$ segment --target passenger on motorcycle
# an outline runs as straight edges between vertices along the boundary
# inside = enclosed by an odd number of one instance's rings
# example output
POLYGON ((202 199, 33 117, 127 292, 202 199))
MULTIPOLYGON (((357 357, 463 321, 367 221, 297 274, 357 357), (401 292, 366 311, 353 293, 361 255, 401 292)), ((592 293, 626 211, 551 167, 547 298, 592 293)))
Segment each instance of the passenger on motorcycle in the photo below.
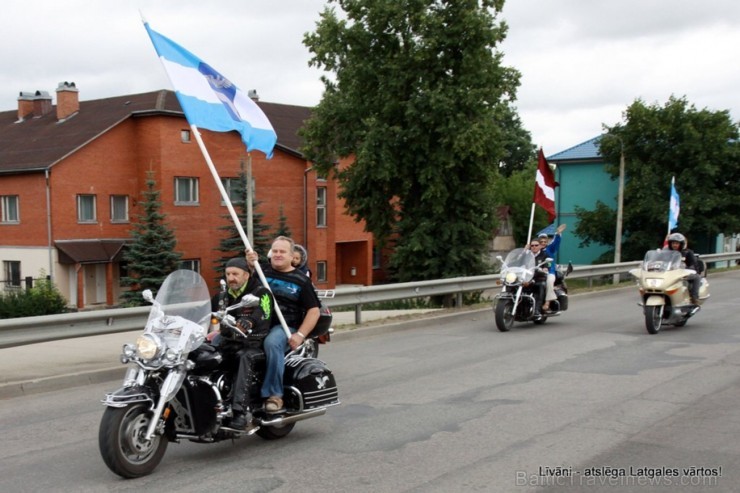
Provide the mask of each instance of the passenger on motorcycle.
POLYGON ((699 293, 701 278, 700 274, 702 270, 702 267, 696 258, 693 251, 687 248, 687 242, 685 236, 677 232, 668 235, 667 240, 667 245, 664 249, 679 251, 682 256, 682 260, 686 269, 692 269, 697 273, 687 276, 689 290, 692 304, 698 304, 699 293))
POLYGON ((231 327, 222 324, 219 334, 213 341, 226 358, 236 358, 238 365, 233 381, 232 408, 233 416, 228 426, 235 429, 244 429, 249 421, 248 413, 250 409, 249 394, 249 384, 252 379, 256 357, 262 354, 262 344, 271 327, 271 317, 273 309, 273 300, 271 292, 261 284, 257 278, 251 276, 251 270, 244 258, 232 258, 226 263, 225 274, 228 290, 214 296, 211 301, 211 308, 214 312, 226 307, 239 303, 244 296, 250 294, 260 299, 257 306, 235 308, 229 314, 236 318, 238 328, 243 334, 238 333, 231 327))
MULTIPOLYGON (((292 336, 287 338, 285 332, 279 323, 273 326, 265 340, 266 364, 266 374, 261 394, 266 400, 265 411, 273 413, 280 411, 283 407, 283 380, 285 353, 288 347, 293 350, 299 347, 314 328, 320 316, 320 303, 310 279, 304 274, 292 266, 294 243, 292 239, 281 235, 273 241, 270 252, 270 264, 261 267, 292 336)), ((252 266, 258 259, 258 253, 249 250, 246 255, 248 263, 252 266)))
MULTIPOLYGON (((548 257, 554 259, 560 245, 562 232, 566 229, 567 224, 560 224, 551 243, 546 234, 540 235, 538 239, 540 246, 540 251, 536 258, 538 264, 544 261, 548 257)), ((555 261, 551 261, 548 266, 548 272, 546 286, 545 302, 542 308, 545 312, 550 311, 550 302, 557 299, 554 289, 557 271, 557 265, 555 261)))

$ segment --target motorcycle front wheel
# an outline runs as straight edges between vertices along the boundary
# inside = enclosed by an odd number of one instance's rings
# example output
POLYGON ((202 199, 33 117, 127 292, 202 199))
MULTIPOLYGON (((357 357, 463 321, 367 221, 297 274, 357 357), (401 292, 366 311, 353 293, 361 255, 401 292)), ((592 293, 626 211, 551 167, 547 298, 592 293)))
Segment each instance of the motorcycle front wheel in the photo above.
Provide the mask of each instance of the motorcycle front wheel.
POLYGON ((645 323, 648 333, 653 334, 657 334, 660 330, 662 322, 663 313, 664 309, 664 305, 660 305, 656 306, 649 306, 645 307, 645 323))
POLYGON ((157 466, 163 457, 169 441, 164 437, 156 435, 149 441, 144 438, 151 419, 151 413, 146 405, 142 403, 120 408, 107 407, 102 418, 99 431, 99 447, 102 458, 111 471, 124 478, 136 478, 150 474, 157 466))
POLYGON ((513 307, 514 305, 512 300, 508 299, 499 299, 496 304, 494 309, 495 315, 495 322, 499 331, 504 332, 508 331, 512 328, 514 321, 513 307))

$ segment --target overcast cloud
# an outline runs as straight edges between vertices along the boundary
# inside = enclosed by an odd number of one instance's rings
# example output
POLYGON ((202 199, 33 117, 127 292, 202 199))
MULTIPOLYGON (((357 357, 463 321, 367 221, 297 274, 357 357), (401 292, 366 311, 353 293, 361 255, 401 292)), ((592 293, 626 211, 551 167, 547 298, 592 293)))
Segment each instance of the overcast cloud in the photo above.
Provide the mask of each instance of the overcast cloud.
MULTIPOLYGON (((526 129, 549 156, 600 134, 604 123, 611 126, 621 121, 623 112, 636 98, 663 105, 671 95, 684 96, 699 109, 728 110, 736 122, 740 113, 740 65, 735 57, 740 41, 740 2, 729 0, 611 0, 508 0, 501 17, 509 24, 509 36, 502 46, 505 63, 523 73, 516 104, 526 129)), ((308 67, 309 53, 302 43, 304 32, 313 31, 325 0, 225 0, 209 2, 185 0, 51 1, 4 0, 0 5, 0 62, 0 111, 16 109, 19 91, 47 91, 53 96, 59 81, 75 81, 82 101, 171 87, 142 25, 141 15, 145 16, 151 27, 198 55, 244 90, 256 89, 263 101, 310 106, 317 104, 321 97, 320 71, 308 67)))

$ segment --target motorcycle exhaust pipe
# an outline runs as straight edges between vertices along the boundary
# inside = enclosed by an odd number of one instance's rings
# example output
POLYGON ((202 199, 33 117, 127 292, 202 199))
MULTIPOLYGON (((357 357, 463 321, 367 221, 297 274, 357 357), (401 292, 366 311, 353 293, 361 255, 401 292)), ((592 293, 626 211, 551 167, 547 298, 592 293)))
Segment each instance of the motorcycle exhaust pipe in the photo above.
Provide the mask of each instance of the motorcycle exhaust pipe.
POLYGON ((274 426, 279 427, 283 425, 294 423, 298 421, 320 416, 325 414, 327 410, 326 408, 318 408, 294 415, 267 420, 265 419, 258 419, 256 423, 260 426, 274 426))

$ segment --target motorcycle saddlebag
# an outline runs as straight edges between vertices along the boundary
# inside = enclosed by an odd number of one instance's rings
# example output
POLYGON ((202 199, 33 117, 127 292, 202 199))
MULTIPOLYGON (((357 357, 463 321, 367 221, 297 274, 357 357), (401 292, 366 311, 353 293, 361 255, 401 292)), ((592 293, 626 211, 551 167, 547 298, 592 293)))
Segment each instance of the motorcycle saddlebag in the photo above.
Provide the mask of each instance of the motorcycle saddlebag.
MULTIPOLYGON (((323 337, 329 340, 329 331, 333 318, 331 311, 328 307, 322 304, 320 308, 320 314, 319 319, 310 334, 310 337, 323 337)), ((326 342, 325 340, 320 342, 326 342)))
POLYGON ((559 306, 559 311, 564 311, 568 309, 568 295, 566 294, 560 293, 557 298, 559 306))
POLYGON ((323 361, 313 358, 307 358, 296 356, 286 357, 283 383, 284 387, 284 397, 287 407, 300 410, 324 407, 332 405, 339 404, 336 382, 332 373, 323 361))

